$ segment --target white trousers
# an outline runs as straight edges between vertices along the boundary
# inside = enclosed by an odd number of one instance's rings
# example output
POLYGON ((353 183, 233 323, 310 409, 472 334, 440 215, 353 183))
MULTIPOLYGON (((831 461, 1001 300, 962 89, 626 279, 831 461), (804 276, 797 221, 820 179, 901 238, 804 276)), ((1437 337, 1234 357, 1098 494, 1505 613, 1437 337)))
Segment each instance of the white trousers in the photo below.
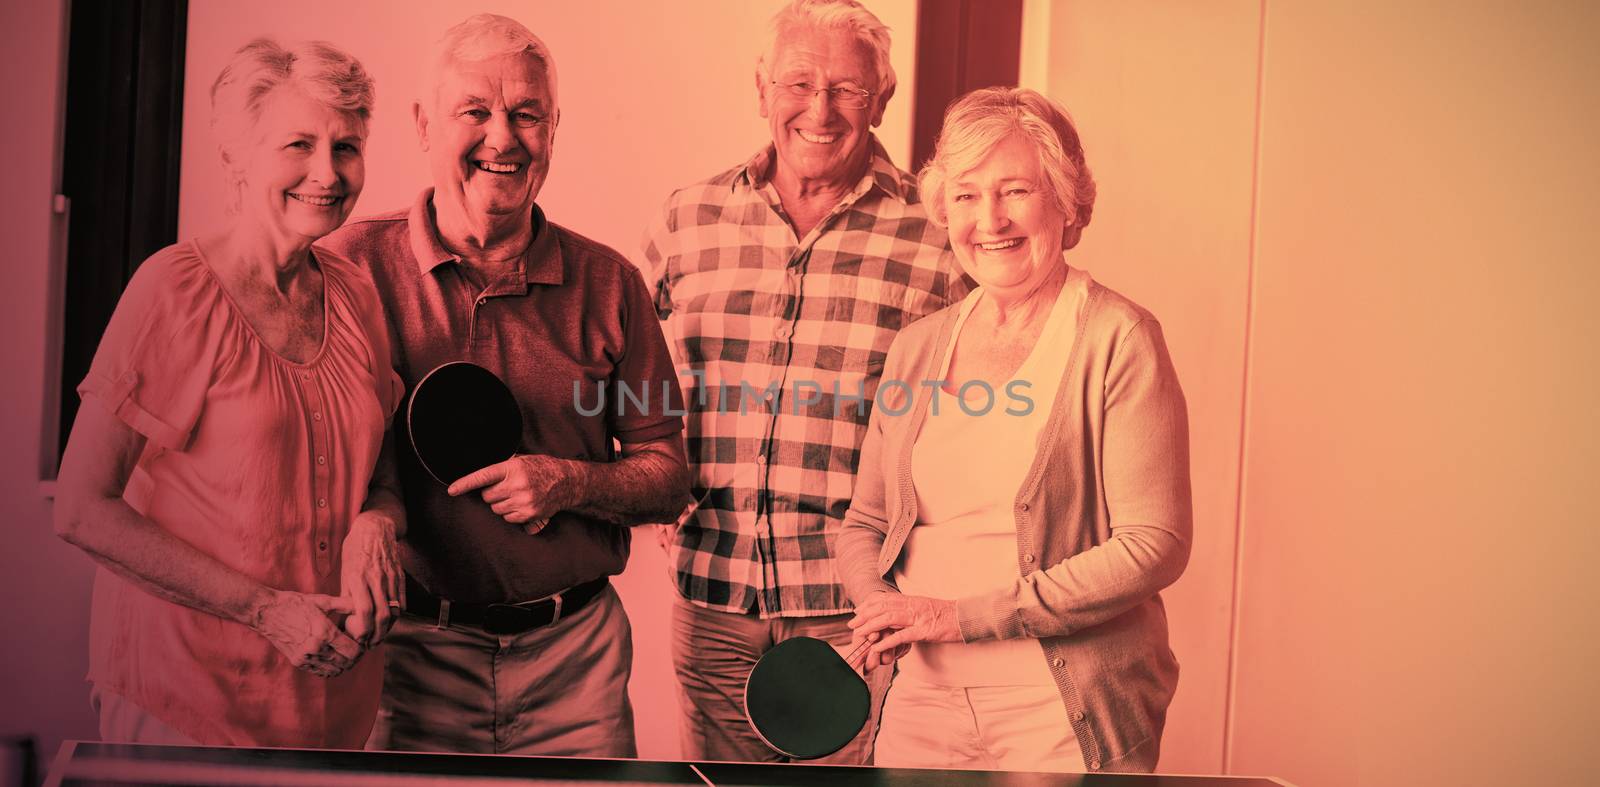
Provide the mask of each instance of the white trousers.
POLYGON ((99 732, 102 742, 199 746, 197 741, 169 726, 117 692, 94 686, 91 690, 91 703, 99 717, 99 732))
POLYGON ((943 687, 901 674, 895 676, 887 697, 875 751, 875 764, 881 767, 1063 772, 1085 773, 1084 759, 1056 686, 943 687))

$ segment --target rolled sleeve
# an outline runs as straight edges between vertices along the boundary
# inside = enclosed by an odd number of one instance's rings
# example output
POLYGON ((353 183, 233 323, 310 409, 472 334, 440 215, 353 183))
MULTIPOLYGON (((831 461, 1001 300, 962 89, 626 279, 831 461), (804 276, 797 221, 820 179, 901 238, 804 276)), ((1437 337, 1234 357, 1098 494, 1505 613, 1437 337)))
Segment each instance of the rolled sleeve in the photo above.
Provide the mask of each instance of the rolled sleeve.
POLYGON ((121 297, 83 381, 75 389, 85 401, 94 400, 152 443, 164 449, 183 450, 189 443, 205 402, 218 341, 216 320, 185 320, 183 314, 207 313, 203 310, 175 308, 180 299, 198 296, 194 270, 178 271, 159 255, 142 265, 121 297))

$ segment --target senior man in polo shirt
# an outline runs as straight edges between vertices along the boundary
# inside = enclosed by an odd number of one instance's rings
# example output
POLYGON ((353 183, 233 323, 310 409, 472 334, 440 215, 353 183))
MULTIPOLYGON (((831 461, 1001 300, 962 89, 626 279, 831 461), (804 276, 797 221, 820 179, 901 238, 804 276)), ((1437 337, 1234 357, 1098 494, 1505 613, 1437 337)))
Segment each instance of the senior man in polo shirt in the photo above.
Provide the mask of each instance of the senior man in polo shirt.
MULTIPOLYGON (((910 175, 896 167, 872 133, 894 91, 888 29, 854 0, 795 0, 773 18, 771 44, 755 69, 761 111, 771 130, 771 143, 743 164, 672 194, 646 240, 647 278, 691 395, 687 441, 698 507, 685 516, 670 538, 678 600, 673 613, 673 652, 682 704, 684 757, 719 760, 781 760, 744 722, 743 683, 760 655, 779 641, 804 635, 847 644, 850 606, 833 564, 833 543, 849 505, 859 452, 889 345, 900 328, 963 297, 970 287, 955 268, 945 232, 929 222, 910 175)), ((828 762, 867 763, 889 670, 874 670, 872 717, 859 737, 828 762)))
POLYGON ((369 748, 612 757, 637 756, 627 689, 632 657, 630 624, 608 578, 625 568, 632 524, 669 521, 689 503, 681 434, 682 399, 649 295, 637 270, 616 252, 548 221, 535 201, 547 172, 559 117, 556 66, 543 42, 514 20, 485 13, 447 30, 433 55, 426 87, 413 107, 416 131, 434 180, 409 209, 353 222, 324 244, 370 269, 386 308, 396 350, 395 367, 410 387, 440 363, 465 359, 492 370, 507 383, 525 412, 521 454, 444 486, 427 475, 409 451, 402 451, 402 479, 410 520, 401 555, 408 578, 405 611, 389 636, 383 702, 369 748), (617 388, 650 392, 650 406, 619 408, 617 388))

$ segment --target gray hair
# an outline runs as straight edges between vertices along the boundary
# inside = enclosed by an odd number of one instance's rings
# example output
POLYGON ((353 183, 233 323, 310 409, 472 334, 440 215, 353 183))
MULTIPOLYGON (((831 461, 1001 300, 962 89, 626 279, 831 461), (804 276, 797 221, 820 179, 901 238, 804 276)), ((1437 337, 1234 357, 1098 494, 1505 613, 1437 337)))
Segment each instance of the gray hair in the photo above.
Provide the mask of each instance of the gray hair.
POLYGON ((426 61, 419 101, 426 107, 436 100, 441 76, 446 69, 461 63, 478 63, 509 55, 525 55, 541 66, 549 80, 552 101, 558 105, 556 64, 547 46, 525 26, 510 17, 481 12, 447 29, 436 43, 426 61))
MULTIPOLYGON (((291 85, 330 108, 352 114, 364 123, 370 118, 375 94, 373 81, 359 61, 344 51, 324 41, 307 41, 284 46, 272 38, 260 37, 249 42, 234 53, 211 87, 212 114, 211 124, 224 154, 243 142, 258 123, 267 97, 279 87, 291 85)), ((230 182, 236 180, 230 171, 230 182)))
POLYGON ((874 66, 879 82, 876 92, 880 97, 896 85, 896 77, 890 61, 890 29, 857 0, 793 0, 771 17, 771 40, 765 54, 758 59, 757 68, 764 81, 770 78, 770 66, 776 59, 779 46, 789 32, 798 29, 843 30, 853 35, 872 52, 874 66))
POLYGON ((1080 137, 1064 107, 1031 89, 994 87, 974 91, 954 101, 947 110, 933 156, 919 175, 920 192, 931 218, 942 227, 947 218, 944 212, 944 194, 949 178, 971 170, 1008 137, 1016 135, 1028 141, 1038 155, 1040 169, 1056 205, 1066 216, 1066 227, 1082 229, 1090 223, 1097 187, 1086 163, 1080 137))

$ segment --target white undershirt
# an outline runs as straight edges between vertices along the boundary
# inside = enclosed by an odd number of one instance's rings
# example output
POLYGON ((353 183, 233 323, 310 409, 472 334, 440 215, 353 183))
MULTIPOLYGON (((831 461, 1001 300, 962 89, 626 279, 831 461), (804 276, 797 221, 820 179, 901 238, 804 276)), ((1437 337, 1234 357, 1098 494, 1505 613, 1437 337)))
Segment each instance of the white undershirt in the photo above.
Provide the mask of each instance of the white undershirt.
MULTIPOLYGON (((1031 385, 1010 389, 1032 401, 1031 412, 1017 416, 1028 404, 1008 395, 1008 386, 996 386, 991 405, 981 386, 968 385, 967 408, 961 407, 953 391, 965 381, 948 380, 951 353, 973 307, 984 295, 984 287, 976 289, 963 300, 952 335, 934 377, 946 380, 947 390, 935 390, 928 412, 912 450, 912 476, 919 513, 895 571, 895 582, 903 593, 950 600, 987 593, 1013 584, 1020 578, 1016 526, 1011 507, 1035 458, 1039 435, 1048 418, 1072 344, 1089 277, 1081 270, 1071 269, 1035 346, 1012 379, 1031 385)), ((1025 638, 964 643, 919 643, 900 662, 901 673, 942 686, 1054 685, 1038 640, 1025 638)))

